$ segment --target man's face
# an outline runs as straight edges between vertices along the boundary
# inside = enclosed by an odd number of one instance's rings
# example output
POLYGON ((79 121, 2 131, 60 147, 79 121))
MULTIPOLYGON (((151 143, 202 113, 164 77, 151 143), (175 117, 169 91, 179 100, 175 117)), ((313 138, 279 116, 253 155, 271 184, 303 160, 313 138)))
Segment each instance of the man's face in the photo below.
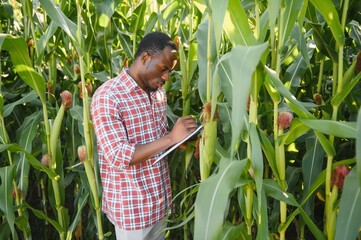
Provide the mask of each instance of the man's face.
POLYGON ((144 53, 141 59, 143 62, 142 68, 139 74, 139 78, 140 82, 138 83, 146 92, 155 91, 162 86, 169 80, 170 71, 171 72, 175 66, 177 62, 177 52, 169 47, 167 47, 161 52, 154 54, 144 53))

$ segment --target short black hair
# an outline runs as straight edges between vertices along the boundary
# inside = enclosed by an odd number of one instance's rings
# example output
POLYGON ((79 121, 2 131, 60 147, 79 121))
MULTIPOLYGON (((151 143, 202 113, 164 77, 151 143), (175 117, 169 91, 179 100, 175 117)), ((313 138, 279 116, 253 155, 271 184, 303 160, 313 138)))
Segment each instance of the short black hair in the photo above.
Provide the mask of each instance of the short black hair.
POLYGON ((177 47, 173 41, 169 36, 164 33, 160 32, 154 32, 147 34, 141 41, 138 47, 137 51, 135 55, 135 59, 139 57, 143 52, 146 52, 151 54, 155 54, 159 52, 163 51, 164 48, 169 47, 177 51, 177 47))

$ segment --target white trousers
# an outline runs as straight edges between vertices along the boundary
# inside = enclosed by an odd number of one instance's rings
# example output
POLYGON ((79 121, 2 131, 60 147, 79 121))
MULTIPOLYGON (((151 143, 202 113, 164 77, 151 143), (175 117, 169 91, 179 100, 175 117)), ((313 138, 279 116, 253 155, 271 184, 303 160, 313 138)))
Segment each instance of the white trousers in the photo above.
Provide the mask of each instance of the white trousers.
POLYGON ((165 231, 162 230, 165 228, 165 221, 161 221, 156 224, 144 229, 139 230, 129 231, 121 229, 116 226, 115 227, 116 235, 116 239, 119 240, 164 240, 165 238, 165 231))

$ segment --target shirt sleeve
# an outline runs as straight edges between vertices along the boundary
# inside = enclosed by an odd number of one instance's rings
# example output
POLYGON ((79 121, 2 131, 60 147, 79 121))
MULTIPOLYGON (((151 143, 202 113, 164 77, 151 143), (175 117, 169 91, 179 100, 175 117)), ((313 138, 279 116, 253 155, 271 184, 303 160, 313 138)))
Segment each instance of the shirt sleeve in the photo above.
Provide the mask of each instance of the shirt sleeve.
POLYGON ((120 114, 115 101, 114 101, 109 93, 101 93, 93 96, 91 108, 91 112, 95 134, 97 139, 98 151, 100 151, 103 156, 104 160, 108 162, 114 168, 120 169, 129 167, 130 162, 134 154, 135 148, 135 144, 129 143, 126 130, 122 122, 120 114))

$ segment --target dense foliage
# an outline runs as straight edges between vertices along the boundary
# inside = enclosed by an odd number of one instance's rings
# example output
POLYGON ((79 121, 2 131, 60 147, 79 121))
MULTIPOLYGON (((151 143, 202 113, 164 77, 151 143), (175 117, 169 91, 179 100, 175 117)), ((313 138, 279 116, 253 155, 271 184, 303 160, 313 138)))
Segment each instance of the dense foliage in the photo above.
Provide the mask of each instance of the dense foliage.
POLYGON ((119 0, 62 0, 14 1, 0 2, 0 47, 1 51, 0 118, 0 239, 115 239, 113 227, 101 212, 101 191, 95 142, 89 110, 91 95, 99 85, 118 74, 123 67, 131 64, 138 43, 145 34, 152 31, 164 31, 175 39, 179 49, 179 62, 166 87, 169 105, 168 114, 170 126, 177 116, 193 114, 205 125, 198 139, 190 141, 184 149, 178 149, 170 155, 169 161, 174 195, 173 212, 168 218, 167 239, 324 239, 351 240, 360 239, 361 215, 361 84, 361 2, 357 0, 223 0, 156 0, 125 1, 119 0))

